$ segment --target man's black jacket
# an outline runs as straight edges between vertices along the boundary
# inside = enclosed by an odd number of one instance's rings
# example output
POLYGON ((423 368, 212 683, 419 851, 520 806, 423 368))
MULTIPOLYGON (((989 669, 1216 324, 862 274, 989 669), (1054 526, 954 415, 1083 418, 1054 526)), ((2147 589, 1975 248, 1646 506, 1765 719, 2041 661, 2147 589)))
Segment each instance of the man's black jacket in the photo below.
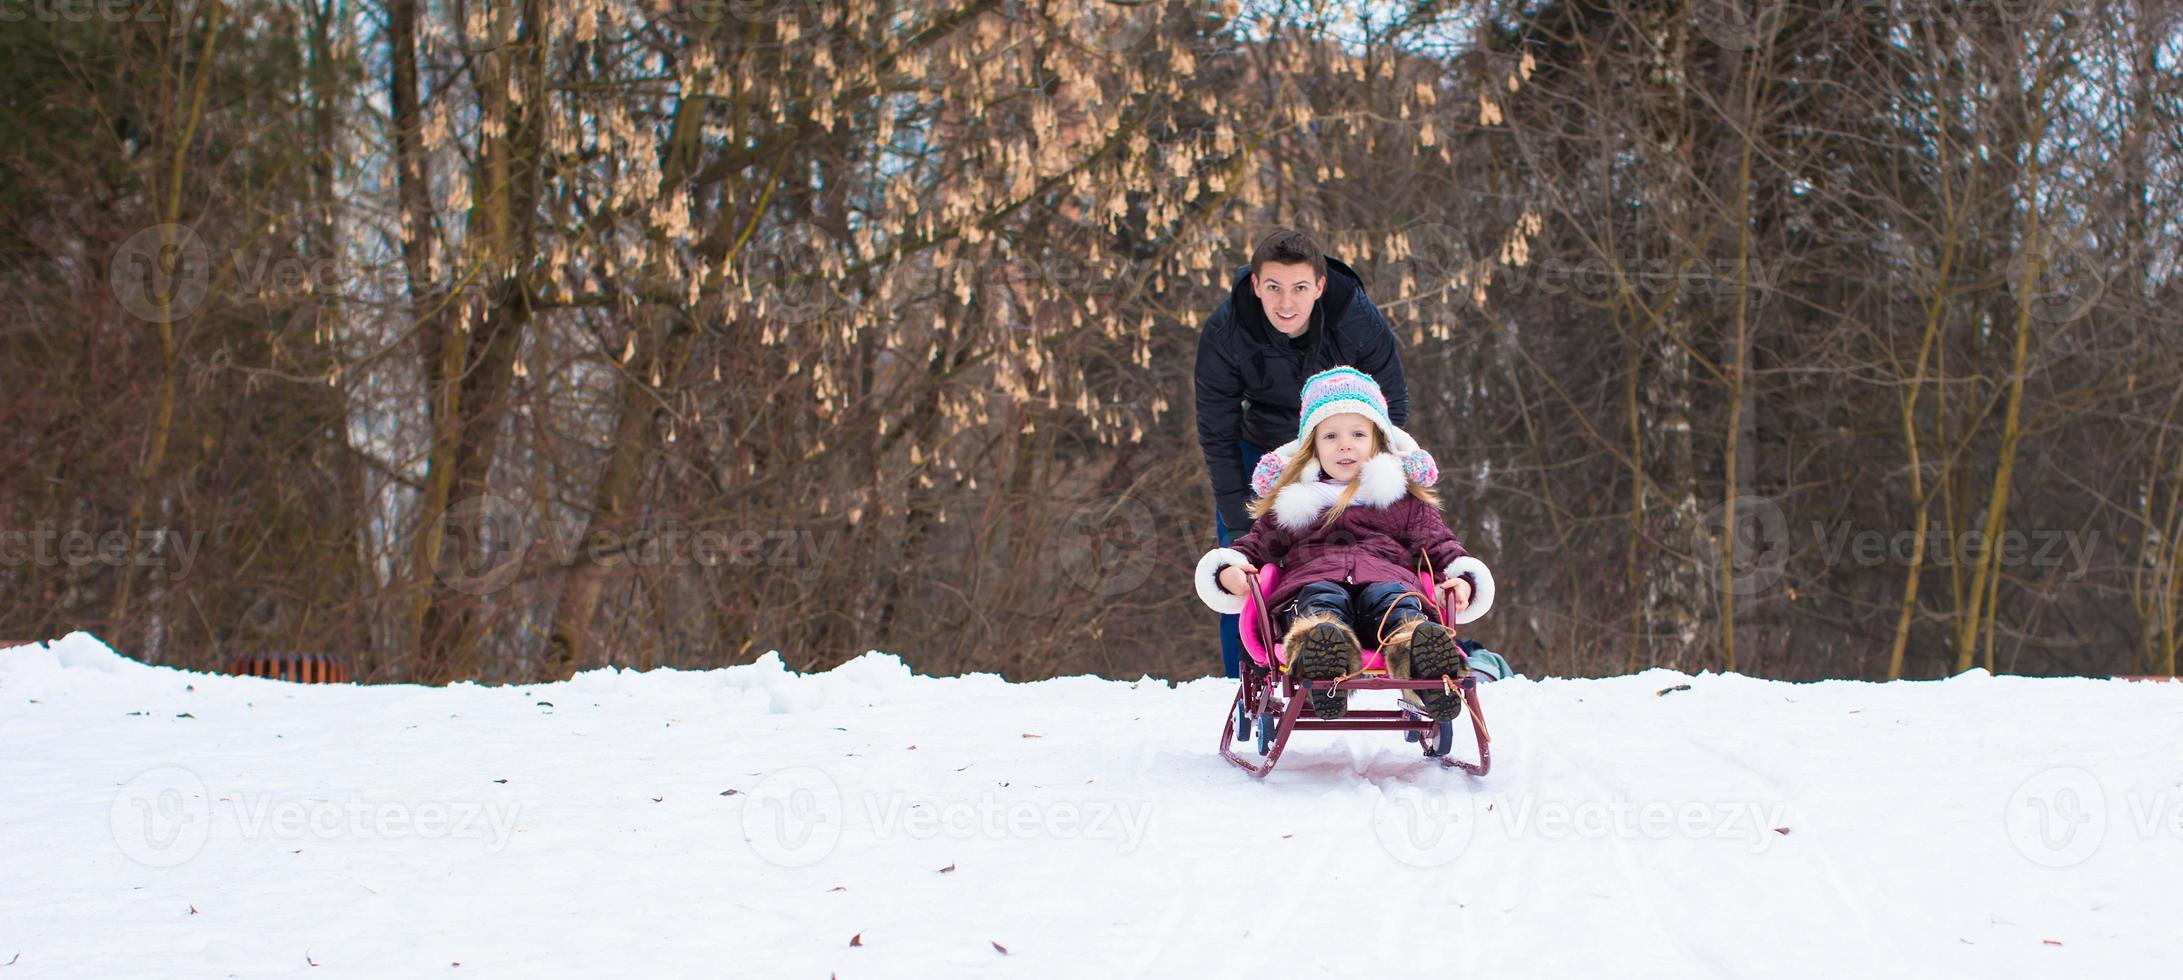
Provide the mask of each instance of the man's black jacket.
POLYGON ((1257 461, 1239 459, 1238 438, 1271 450, 1297 438, 1302 381, 1311 374, 1339 365, 1351 365, 1375 377, 1386 397, 1392 423, 1406 425, 1408 396, 1393 330, 1365 293, 1360 277, 1344 263, 1329 257, 1326 288, 1313 308, 1312 323, 1304 335, 1293 341, 1272 326, 1253 290, 1248 265, 1238 271, 1230 296, 1209 316, 1202 329, 1195 371, 1195 397, 1198 431, 1222 522, 1238 535, 1250 529, 1248 471, 1257 461))

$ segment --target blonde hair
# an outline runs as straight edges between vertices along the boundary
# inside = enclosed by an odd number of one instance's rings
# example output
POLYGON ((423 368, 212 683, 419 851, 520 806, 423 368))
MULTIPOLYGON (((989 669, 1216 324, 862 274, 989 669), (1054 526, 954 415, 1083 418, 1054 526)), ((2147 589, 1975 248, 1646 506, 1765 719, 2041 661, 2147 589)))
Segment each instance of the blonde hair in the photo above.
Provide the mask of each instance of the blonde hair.
MULTIPOLYGON (((1316 438, 1319 430, 1316 425, 1299 451, 1289 459, 1268 491, 1248 505, 1247 512, 1254 520, 1269 512, 1275 499, 1283 489, 1300 480, 1305 466, 1316 458, 1316 438)), ((1359 480, 1352 480, 1328 510, 1320 526, 1329 526, 1338 519, 1352 501, 1359 487, 1359 480)), ((1441 505, 1437 493, 1405 475, 1407 494, 1437 508, 1441 505)), ((1388 451, 1384 433, 1376 424, 1370 427, 1371 457, 1388 451)), ((1334 416, 1320 421, 1322 426, 1334 416)))

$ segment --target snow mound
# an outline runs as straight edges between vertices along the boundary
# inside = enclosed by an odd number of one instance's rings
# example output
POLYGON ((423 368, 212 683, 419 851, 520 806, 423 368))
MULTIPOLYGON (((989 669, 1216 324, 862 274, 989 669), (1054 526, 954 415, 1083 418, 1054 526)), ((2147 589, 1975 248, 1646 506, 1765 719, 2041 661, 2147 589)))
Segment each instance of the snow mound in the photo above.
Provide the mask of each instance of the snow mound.
POLYGON ((2171 900, 2183 859, 2183 685, 1963 675, 1929 683, 1797 683, 1659 670, 1609 679, 1515 678, 1484 689, 1496 765, 1482 780, 1437 767, 1392 733, 1299 733, 1271 777, 1253 781, 1214 753, 1233 682, 916 676, 897 656, 872 651, 828 672, 794 673, 777 654, 722 670, 589 670, 561 683, 496 686, 309 686, 147 667, 82 634, 0 652, 0 833, 0 958, 39 978, 186 974, 459 975, 1265 975, 1435 972, 1469 976, 2172 976, 2183 956, 2171 900))

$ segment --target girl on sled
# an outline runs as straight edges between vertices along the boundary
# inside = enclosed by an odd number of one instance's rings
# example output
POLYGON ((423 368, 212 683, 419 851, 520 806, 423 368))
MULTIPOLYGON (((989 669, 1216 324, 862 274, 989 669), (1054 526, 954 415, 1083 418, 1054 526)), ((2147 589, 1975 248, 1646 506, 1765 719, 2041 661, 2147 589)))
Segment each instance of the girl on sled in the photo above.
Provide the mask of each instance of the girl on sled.
MULTIPOLYGON (((1298 440, 1262 456, 1252 477, 1251 532, 1207 553, 1198 564, 1197 585, 1201 598, 1218 613, 1237 613, 1259 563, 1275 563, 1283 571, 1266 607, 1293 616, 1282 647, 1289 669, 1305 679, 1329 681, 1361 673, 1362 634, 1371 638, 1392 677, 1461 679, 1476 664, 1483 679, 1506 676, 1507 662, 1485 650, 1469 655, 1425 609, 1414 564, 1421 555, 1433 571, 1438 605, 1453 612, 1456 624, 1473 622, 1492 607, 1493 579, 1485 564, 1468 554, 1442 519, 1436 492, 1437 469, 1431 456, 1388 420, 1385 397, 1372 377, 1352 367, 1339 367, 1310 376, 1303 385, 1298 440)), ((1402 693, 1435 721, 1448 721, 1461 710, 1462 696, 1450 685, 1439 691, 1402 693)), ((1349 691, 1313 691, 1311 707, 1318 718, 1335 719, 1346 713, 1349 691)))

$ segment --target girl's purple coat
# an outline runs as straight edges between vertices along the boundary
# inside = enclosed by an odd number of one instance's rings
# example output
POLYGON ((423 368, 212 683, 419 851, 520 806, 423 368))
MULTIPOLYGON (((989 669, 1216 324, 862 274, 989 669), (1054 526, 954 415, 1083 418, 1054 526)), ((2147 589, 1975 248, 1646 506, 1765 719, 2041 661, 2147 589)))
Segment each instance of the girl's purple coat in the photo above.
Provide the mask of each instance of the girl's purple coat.
POLYGON ((1429 556, 1436 581, 1445 577, 1448 564, 1468 554, 1444 521, 1438 508, 1407 494, 1386 507, 1373 506, 1353 501, 1330 526, 1325 526, 1323 513, 1298 530, 1282 526, 1271 512, 1257 520, 1252 531, 1228 545, 1248 557, 1254 565, 1276 563, 1281 570, 1275 592, 1267 597, 1268 609, 1278 609, 1305 585, 1318 581, 1415 583, 1421 551, 1429 556))

